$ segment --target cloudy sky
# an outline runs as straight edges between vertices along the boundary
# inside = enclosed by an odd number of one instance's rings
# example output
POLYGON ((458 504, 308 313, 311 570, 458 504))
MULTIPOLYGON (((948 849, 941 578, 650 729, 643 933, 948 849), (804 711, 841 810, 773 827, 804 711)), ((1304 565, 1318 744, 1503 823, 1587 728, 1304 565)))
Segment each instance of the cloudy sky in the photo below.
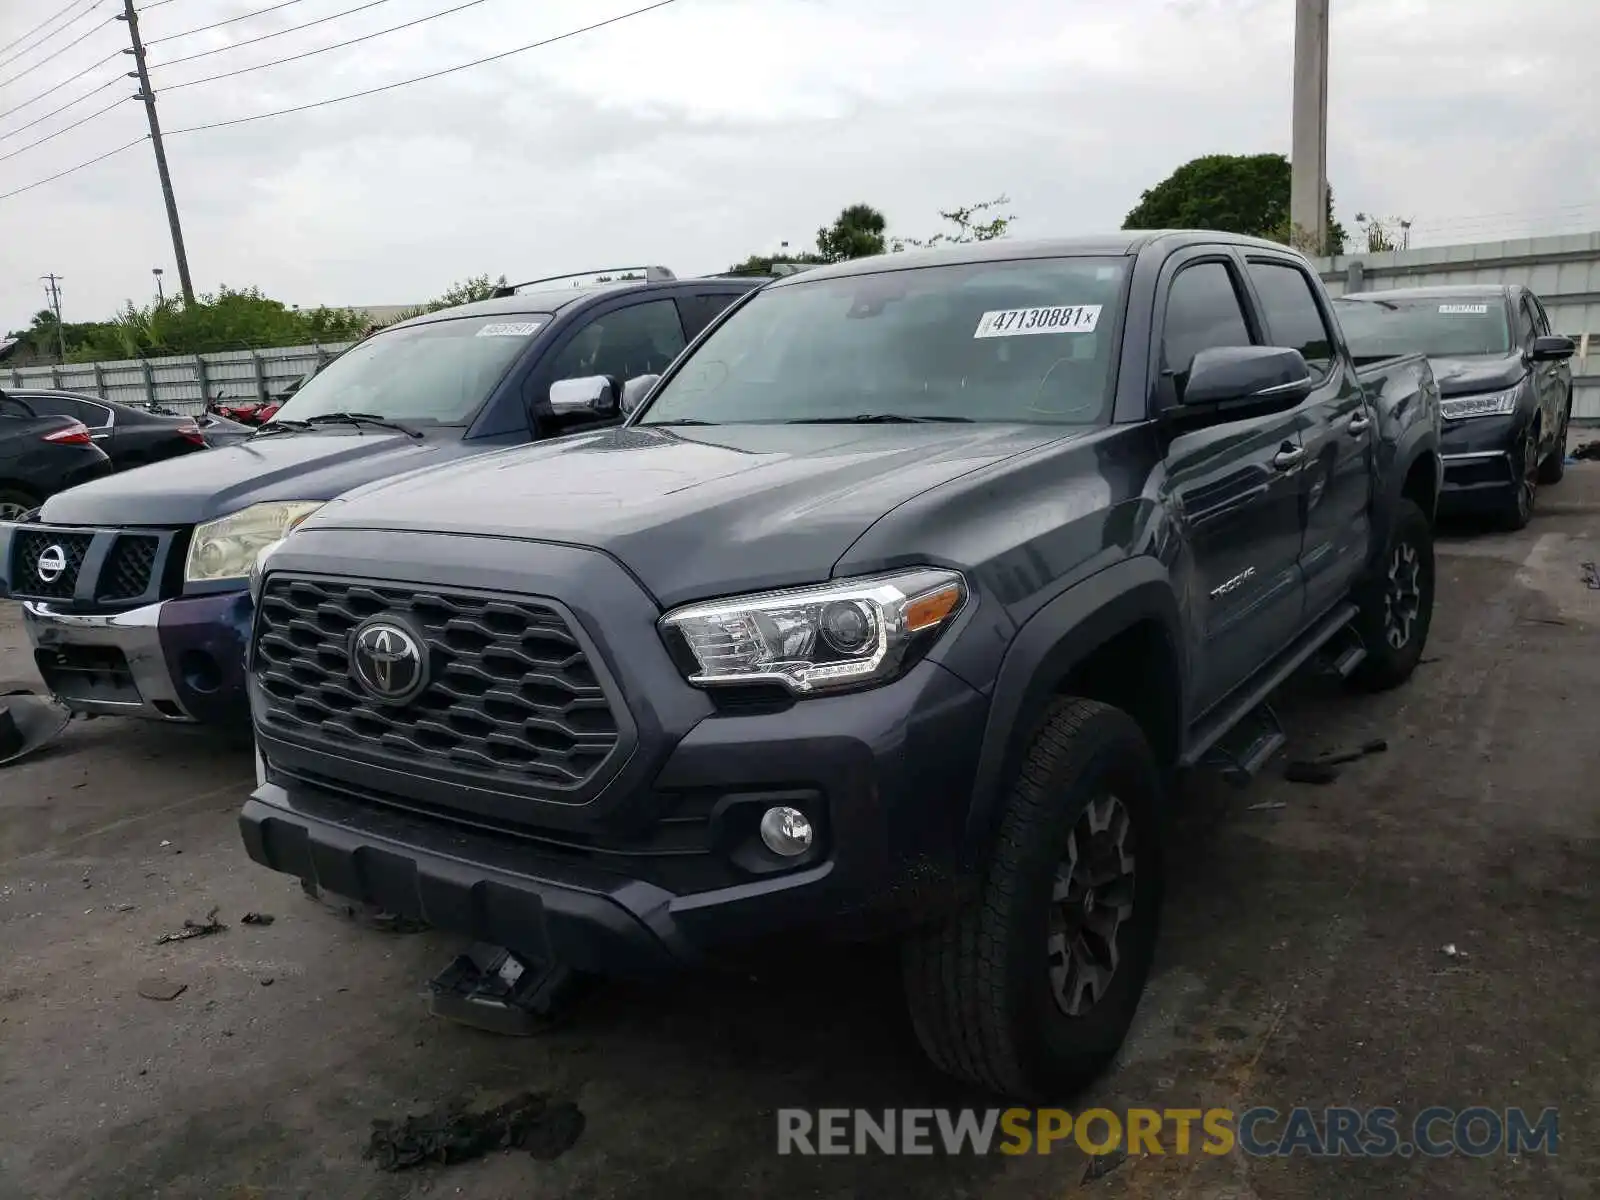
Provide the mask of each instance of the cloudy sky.
MULTIPOLYGON (((893 231, 916 237, 936 230, 938 209, 1008 193, 1019 237, 1115 229, 1144 190, 1192 155, 1288 150, 1293 0, 1006 0, 680 0, 596 32, 384 94, 214 130, 179 131, 352 93, 497 53, 638 8, 649 0, 483 0, 413 28, 291 63, 186 87, 186 82, 315 49, 463 4, 464 0, 365 0, 365 10, 246 46, 238 42, 362 7, 363 0, 277 0, 277 10, 181 38, 172 35, 270 7, 276 0, 163 0, 142 16, 196 288, 254 285, 290 303, 368 305, 418 303, 468 274, 526 277, 619 264, 662 262, 681 274, 722 268, 752 252, 804 246, 843 205, 865 201, 886 211, 893 231)), ((1600 34, 1600 4, 1541 0, 1333 0, 1329 176, 1346 226, 1358 210, 1410 217, 1419 245, 1600 228, 1600 96, 1591 56, 1600 34)), ((96 165, 0 201, 0 330, 21 325, 42 305, 41 274, 60 274, 67 319, 104 318, 125 298, 149 299, 154 265, 178 286, 150 145, 143 142, 96 165)), ((34 51, 0 50, 0 112, 43 96, 0 120, 1 194, 23 187, 143 135, 145 114, 133 99, 34 149, 18 150, 134 90, 116 77, 129 66, 118 0, 0 0, 0 45, 64 7, 87 14, 34 51), (103 82, 108 87, 58 117, 24 126, 103 82)))

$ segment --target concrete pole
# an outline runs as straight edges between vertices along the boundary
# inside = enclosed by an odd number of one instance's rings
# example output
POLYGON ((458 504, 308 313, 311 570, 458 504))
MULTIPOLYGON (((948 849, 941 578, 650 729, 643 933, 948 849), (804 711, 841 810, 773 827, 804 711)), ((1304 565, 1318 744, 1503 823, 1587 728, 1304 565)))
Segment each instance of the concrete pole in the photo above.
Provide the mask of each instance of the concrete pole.
POLYGON ((1299 248, 1314 255, 1324 254, 1327 241, 1327 97, 1329 0, 1296 0, 1292 128, 1290 217, 1299 248))

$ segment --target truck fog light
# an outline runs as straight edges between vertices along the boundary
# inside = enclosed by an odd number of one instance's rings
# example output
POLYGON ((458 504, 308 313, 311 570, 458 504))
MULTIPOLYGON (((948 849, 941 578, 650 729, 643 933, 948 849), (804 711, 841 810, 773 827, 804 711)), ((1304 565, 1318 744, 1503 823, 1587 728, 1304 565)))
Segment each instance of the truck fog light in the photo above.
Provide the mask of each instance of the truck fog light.
POLYGON ((774 853, 787 858, 801 854, 811 846, 813 839, 813 828, 805 814, 797 809, 785 805, 768 809, 761 818, 759 830, 763 842, 774 853))

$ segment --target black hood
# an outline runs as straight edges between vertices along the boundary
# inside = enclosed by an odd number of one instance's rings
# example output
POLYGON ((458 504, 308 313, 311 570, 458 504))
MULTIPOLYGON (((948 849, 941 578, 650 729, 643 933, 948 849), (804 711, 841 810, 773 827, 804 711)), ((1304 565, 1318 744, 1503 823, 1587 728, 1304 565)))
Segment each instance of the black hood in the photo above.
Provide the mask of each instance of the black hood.
POLYGON ((209 520, 260 502, 278 500, 326 500, 366 483, 483 450, 487 447, 461 442, 459 430, 443 430, 422 440, 380 429, 259 435, 235 445, 186 455, 77 486, 48 500, 41 511, 42 521, 66 525, 183 526, 209 520))
POLYGON ((1429 357, 1429 362, 1439 386, 1441 397, 1447 397, 1500 390, 1514 386, 1527 374, 1528 368, 1519 352, 1506 356, 1429 357))
POLYGON ((632 571, 663 605, 734 590, 754 590, 825 579, 842 553, 874 523, 906 500, 958 476, 1077 432, 1049 426, 919 424, 915 425, 734 425, 697 429, 616 428, 506 452, 361 490, 318 512, 302 529, 345 527, 531 539, 590 547, 606 552, 632 571))

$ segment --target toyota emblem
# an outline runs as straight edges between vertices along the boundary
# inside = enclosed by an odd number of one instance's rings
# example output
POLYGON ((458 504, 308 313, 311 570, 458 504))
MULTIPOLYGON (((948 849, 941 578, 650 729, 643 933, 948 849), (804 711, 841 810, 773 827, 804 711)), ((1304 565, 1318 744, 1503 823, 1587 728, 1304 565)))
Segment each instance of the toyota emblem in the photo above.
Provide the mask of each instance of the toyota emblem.
POLYGON ((65 572, 68 566, 66 554, 62 546, 58 544, 52 544, 41 552, 35 564, 36 573, 41 582, 48 584, 56 582, 65 572))
POLYGON ((415 699, 428 685, 428 660, 421 640, 404 625, 388 619, 375 619, 359 627, 351 637, 351 670, 356 681, 367 694, 379 702, 390 705, 404 705, 415 699))

